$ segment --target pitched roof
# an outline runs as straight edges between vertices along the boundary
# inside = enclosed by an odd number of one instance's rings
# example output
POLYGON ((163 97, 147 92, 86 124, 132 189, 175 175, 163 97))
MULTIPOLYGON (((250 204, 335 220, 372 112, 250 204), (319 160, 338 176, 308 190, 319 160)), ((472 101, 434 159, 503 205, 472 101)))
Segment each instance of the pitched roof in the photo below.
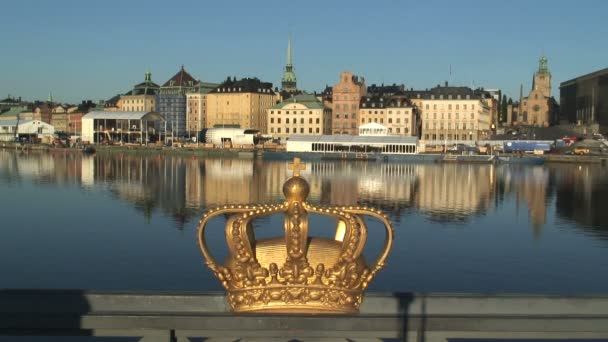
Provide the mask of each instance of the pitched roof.
POLYGON ((295 103, 299 103, 305 105, 309 109, 322 109, 326 108, 314 95, 310 94, 302 94, 294 96, 290 97, 272 107, 274 109, 281 109, 287 105, 295 103))
POLYGON ((274 94, 272 87, 272 83, 268 82, 263 82, 256 78, 244 78, 237 81, 236 78, 231 79, 229 76, 226 81, 225 81, 216 88, 209 93, 270 93, 274 94))
POLYGON ((183 64, 180 70, 172 77, 168 81, 164 83, 162 87, 191 87, 195 86, 198 82, 189 73, 184 70, 183 64))
POLYGON ((149 112, 143 111, 91 111, 83 116, 83 119, 110 119, 133 120, 157 120, 164 121, 164 118, 158 112, 150 111, 149 112))

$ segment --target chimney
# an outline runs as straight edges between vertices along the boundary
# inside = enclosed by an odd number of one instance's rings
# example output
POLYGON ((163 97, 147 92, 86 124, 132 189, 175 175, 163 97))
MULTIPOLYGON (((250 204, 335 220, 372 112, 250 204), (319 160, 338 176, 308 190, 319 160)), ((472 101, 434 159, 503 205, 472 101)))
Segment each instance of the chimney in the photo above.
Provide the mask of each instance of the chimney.
POLYGON ((448 81, 445 81, 445 87, 448 87, 448 81))

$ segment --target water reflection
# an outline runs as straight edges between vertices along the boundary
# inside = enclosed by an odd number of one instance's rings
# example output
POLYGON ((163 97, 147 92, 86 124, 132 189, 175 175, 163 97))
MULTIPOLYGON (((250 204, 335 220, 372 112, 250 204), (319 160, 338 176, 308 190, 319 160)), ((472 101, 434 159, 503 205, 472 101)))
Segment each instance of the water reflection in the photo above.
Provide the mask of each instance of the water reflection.
MULTIPOLYGON (((440 224, 461 224, 498 209, 507 201, 514 202, 520 212, 526 212, 533 237, 539 237, 547 224, 553 202, 557 217, 574 223, 579 227, 606 237, 608 213, 600 207, 608 197, 607 169, 595 165, 520 166, 498 166, 487 164, 401 164, 342 162, 316 162, 308 165, 302 173, 308 180, 311 186, 310 200, 328 205, 364 205, 382 208, 397 222, 411 211, 416 211, 428 220, 440 224)), ((132 204, 149 220, 153 212, 159 210, 172 218, 178 229, 199 216, 205 208, 226 204, 241 203, 276 202, 282 200, 281 187, 290 174, 286 162, 272 162, 249 159, 208 159, 173 157, 158 155, 103 155, 89 156, 78 153, 18 152, 0 149, 0 183, 11 184, 30 181, 36 184, 73 184, 86 188, 105 188, 116 197, 132 204)))

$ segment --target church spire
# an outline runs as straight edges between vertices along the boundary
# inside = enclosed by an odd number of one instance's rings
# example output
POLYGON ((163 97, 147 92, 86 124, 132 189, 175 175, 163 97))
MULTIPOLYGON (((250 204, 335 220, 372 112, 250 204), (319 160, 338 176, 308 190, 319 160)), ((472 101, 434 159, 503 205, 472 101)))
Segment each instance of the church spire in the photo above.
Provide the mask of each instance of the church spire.
POLYGON ((293 93, 297 92, 296 77, 295 73, 293 69, 292 58, 292 50, 291 35, 290 32, 288 36, 287 57, 287 63, 284 70, 283 75, 281 82, 281 87, 283 92, 293 93))
POLYGON ((288 38, 287 56, 287 64, 288 66, 292 66, 292 54, 291 37, 291 33, 289 33, 288 38))

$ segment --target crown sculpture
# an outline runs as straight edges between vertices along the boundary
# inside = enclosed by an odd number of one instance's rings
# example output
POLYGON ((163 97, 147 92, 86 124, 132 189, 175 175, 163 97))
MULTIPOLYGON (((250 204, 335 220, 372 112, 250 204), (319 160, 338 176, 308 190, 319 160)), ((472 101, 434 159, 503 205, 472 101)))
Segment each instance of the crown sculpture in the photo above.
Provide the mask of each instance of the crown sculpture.
POLYGON ((364 291, 376 274, 383 266, 393 242, 393 229, 386 215, 379 211, 365 207, 321 207, 305 202, 309 192, 309 185, 299 174, 305 167, 298 157, 288 167, 295 173, 282 185, 286 201, 280 204, 229 205, 211 210, 203 215, 198 228, 198 243, 207 264, 226 289, 228 302, 234 312, 309 313, 358 313, 364 291), (212 259, 204 238, 204 231, 210 219, 223 214, 233 214, 227 219, 225 234, 230 253, 223 265, 212 259), (384 247, 375 263, 371 265, 366 262, 362 254, 366 241, 368 230, 362 215, 368 215, 376 218, 384 224, 386 230, 384 247), (252 221, 258 218, 283 212, 285 237, 255 240, 252 221), (326 215, 337 219, 335 239, 308 237, 309 223, 309 214, 326 215))

